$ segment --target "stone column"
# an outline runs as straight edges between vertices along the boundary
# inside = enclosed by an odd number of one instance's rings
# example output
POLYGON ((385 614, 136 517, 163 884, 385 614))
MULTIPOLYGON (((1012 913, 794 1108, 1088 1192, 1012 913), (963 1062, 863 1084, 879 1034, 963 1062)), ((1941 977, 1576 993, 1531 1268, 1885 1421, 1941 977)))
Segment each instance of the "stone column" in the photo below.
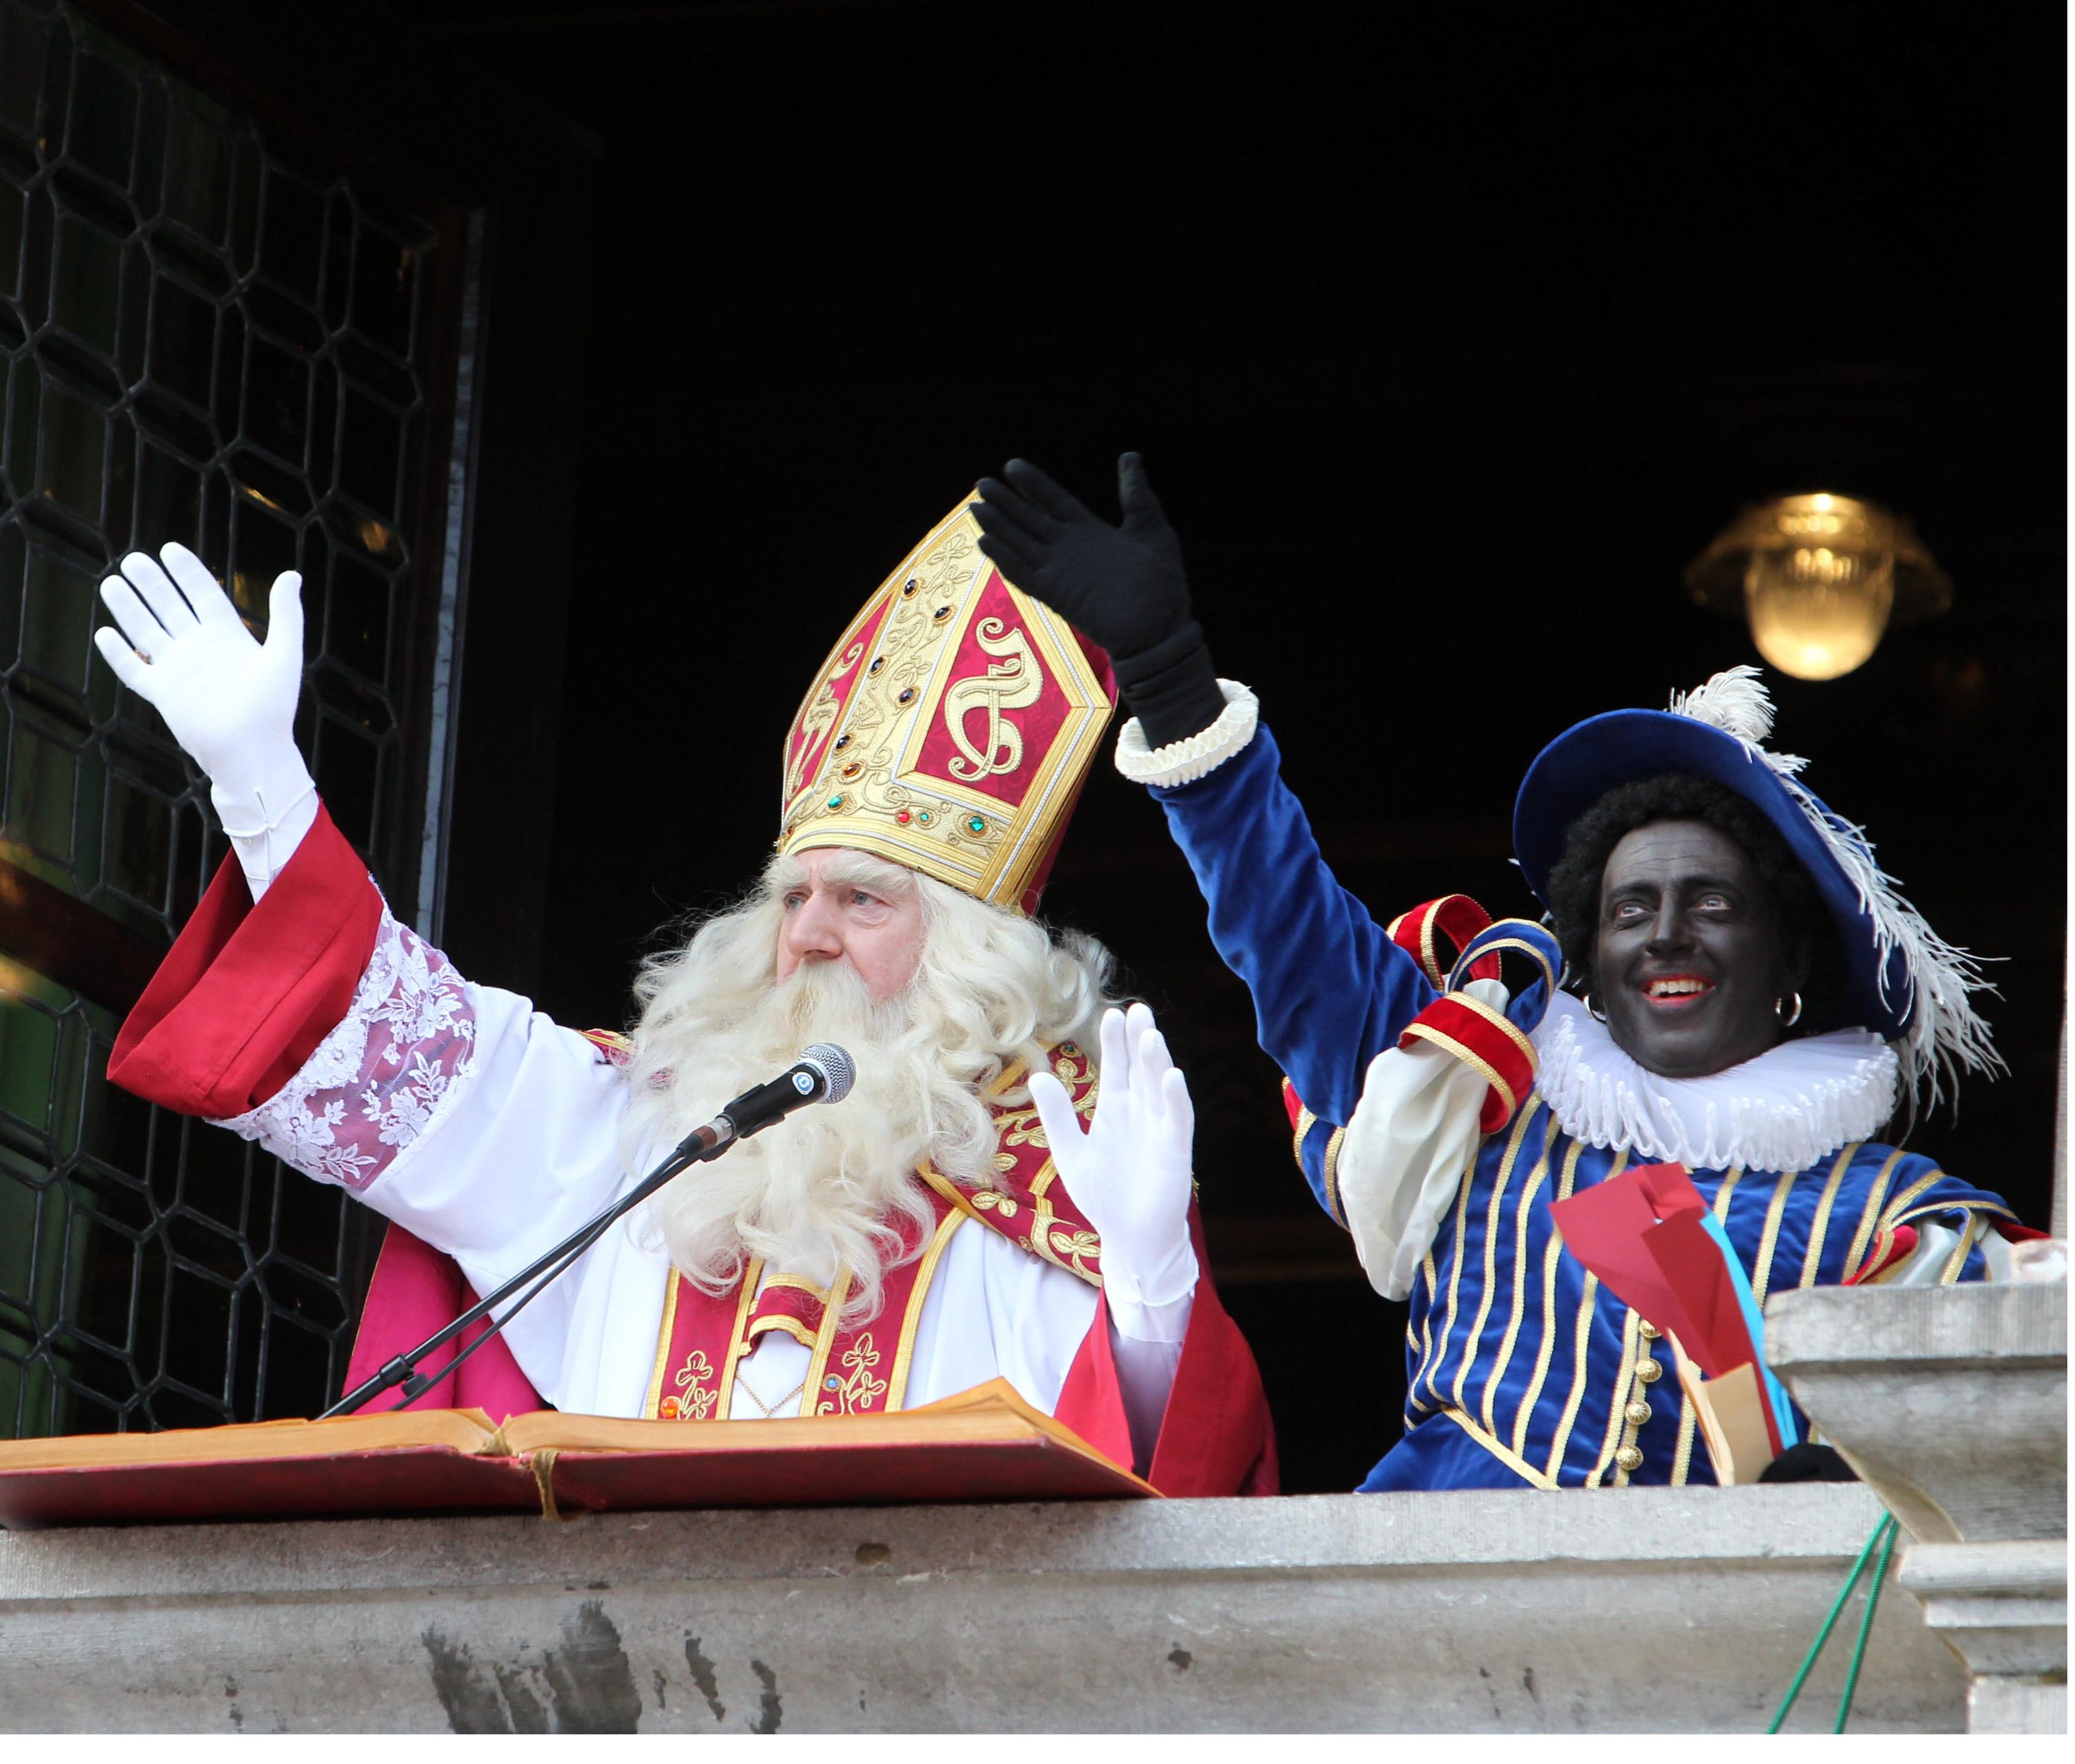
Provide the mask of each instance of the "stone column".
POLYGON ((1776 1294, 1766 1305, 1767 1354, 1804 1410, 1899 1520, 1910 1539, 1898 1580, 1921 1604, 1927 1623, 1965 1662, 1970 1675, 1969 1729, 1976 1732, 2066 1731, 2066 1297, 2065 1244, 2026 1245, 2025 1269, 2046 1278, 1951 1288, 1810 1289, 1776 1294))

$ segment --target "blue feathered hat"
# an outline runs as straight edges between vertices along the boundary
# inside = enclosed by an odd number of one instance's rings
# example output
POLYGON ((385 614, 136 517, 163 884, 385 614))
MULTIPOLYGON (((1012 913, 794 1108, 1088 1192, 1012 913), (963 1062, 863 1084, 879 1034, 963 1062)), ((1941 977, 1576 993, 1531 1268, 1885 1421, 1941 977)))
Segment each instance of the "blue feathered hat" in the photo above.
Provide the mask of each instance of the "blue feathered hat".
POLYGON ((1742 665, 1717 674, 1692 693, 1674 694, 1667 710, 1621 710, 1588 718, 1557 736, 1530 764, 1517 797, 1513 830, 1517 857, 1531 888, 1547 904, 1547 885, 1572 822, 1613 787, 1670 772, 1710 778, 1743 797, 1767 818, 1811 877, 1838 931, 1846 975, 1844 1014, 1895 1045, 1907 1082, 1934 1104, 1962 1070, 1990 1071, 2003 1066, 1969 995, 1988 988, 1974 956, 1941 940, 1878 866, 1864 830, 1833 813, 1799 781, 1805 760, 1766 750, 1775 711, 1757 669, 1742 665))

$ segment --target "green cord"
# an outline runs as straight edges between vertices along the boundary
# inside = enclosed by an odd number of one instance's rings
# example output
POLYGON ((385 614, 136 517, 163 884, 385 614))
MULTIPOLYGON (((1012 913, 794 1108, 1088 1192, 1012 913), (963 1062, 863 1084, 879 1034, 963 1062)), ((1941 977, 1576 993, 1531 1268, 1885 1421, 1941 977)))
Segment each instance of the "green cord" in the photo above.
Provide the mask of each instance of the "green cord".
POLYGON ((1833 1732, 1842 1734, 1846 1726, 1875 1611, 1879 1600, 1899 1527, 1892 1514, 1883 1522, 1887 1534, 1872 1578, 1853 1654, 1849 1664, 1833 1732))
POLYGON ((1895 1522, 1891 1516, 1885 1516, 1862 1548, 1806 1655, 1767 1731, 1768 1735, 1778 1733, 1817 1661, 1845 1606, 1878 1546, 1887 1538, 1891 1542, 1895 1522))

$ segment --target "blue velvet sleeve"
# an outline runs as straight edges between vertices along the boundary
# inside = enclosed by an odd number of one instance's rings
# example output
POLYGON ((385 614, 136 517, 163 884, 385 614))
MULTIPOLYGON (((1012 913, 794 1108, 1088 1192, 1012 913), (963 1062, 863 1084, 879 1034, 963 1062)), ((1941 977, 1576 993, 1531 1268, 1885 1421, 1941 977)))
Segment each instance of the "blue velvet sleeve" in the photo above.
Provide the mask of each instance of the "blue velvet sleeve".
POLYGON ((1321 1125, 1307 1137, 1302 1162, 1330 1211, 1323 1174, 1313 1172, 1331 1130, 1352 1116, 1371 1059, 1395 1043, 1406 1025, 1438 995, 1414 960, 1394 944, 1361 901, 1340 886, 1322 856, 1300 804, 1280 777, 1278 747, 1264 725, 1240 753, 1194 784, 1153 790, 1207 901, 1209 932, 1220 955, 1253 993, 1260 1045, 1278 1064, 1321 1125))
MULTIPOLYGON (((2001 1197, 1947 1175, 1934 1166, 1928 1166, 1935 1181, 1913 1183, 1902 1192, 1921 1187, 1903 1207, 1891 1203, 1882 1221, 1881 1235, 1869 1260, 1877 1263, 1885 1252, 1888 1234, 1899 1227, 1934 1221, 1954 1231, 1964 1232, 1973 1217, 2001 1218, 2016 1224, 2016 1216, 2001 1197)), ((1948 1283, 1974 1283, 1988 1277, 1987 1261, 1978 1240, 1967 1249, 1960 1269, 1946 1272, 1948 1283)))

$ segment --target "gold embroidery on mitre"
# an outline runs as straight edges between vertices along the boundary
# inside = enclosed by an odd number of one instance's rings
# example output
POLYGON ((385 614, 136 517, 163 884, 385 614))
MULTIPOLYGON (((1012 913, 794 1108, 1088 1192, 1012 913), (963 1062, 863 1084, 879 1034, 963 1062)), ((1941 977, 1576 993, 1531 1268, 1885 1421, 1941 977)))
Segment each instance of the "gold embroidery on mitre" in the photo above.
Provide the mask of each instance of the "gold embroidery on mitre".
POLYGON ((1068 623, 1011 586, 978 548, 979 528, 963 502, 901 562, 847 627, 801 704, 785 744, 781 852, 852 847, 908 866, 998 906, 1020 910, 1073 805, 1112 710, 1111 698, 1068 623))
POLYGON ((1027 709, 1038 702, 1045 682, 1027 639, 1020 629, 1009 629, 1000 618, 982 619, 975 628, 975 640, 986 655, 1008 659, 988 662, 984 674, 963 676, 948 689, 944 698, 945 722, 962 757, 951 760, 948 768, 952 776, 970 782, 1018 769, 1023 760, 1023 738, 1018 726, 1003 714, 1005 710, 1027 709), (975 746, 968 736, 967 714, 975 709, 985 711, 988 719, 984 746, 975 746))
POLYGON ((841 706, 835 685, 849 673, 862 656, 864 644, 855 641, 843 653, 841 662, 833 668, 801 714, 795 740, 789 747, 790 756, 785 784, 785 796, 789 801, 809 782, 809 763, 816 755, 820 739, 833 727, 841 706))

